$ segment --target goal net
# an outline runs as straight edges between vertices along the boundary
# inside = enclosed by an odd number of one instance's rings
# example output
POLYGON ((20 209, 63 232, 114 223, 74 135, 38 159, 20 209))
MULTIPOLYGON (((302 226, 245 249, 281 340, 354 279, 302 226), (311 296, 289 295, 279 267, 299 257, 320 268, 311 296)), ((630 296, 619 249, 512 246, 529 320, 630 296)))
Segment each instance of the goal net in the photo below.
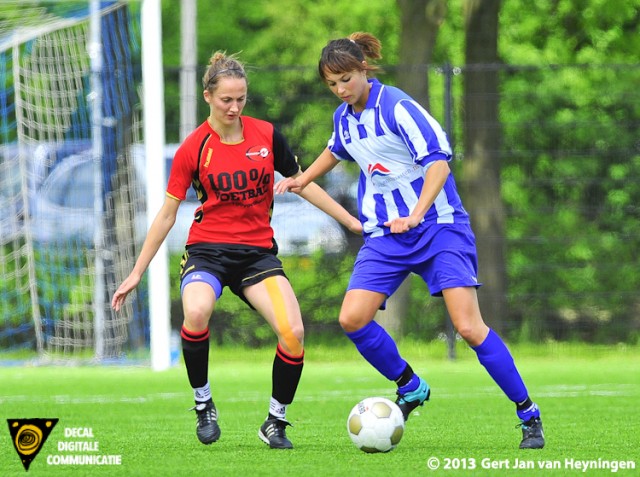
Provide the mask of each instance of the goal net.
POLYGON ((141 357, 149 345, 146 287, 143 282, 122 312, 115 314, 110 307, 110 296, 129 271, 146 229, 144 194, 140 163, 132 153, 132 145, 139 140, 141 108, 138 91, 141 73, 139 19, 130 5, 118 2, 35 2, 23 0, 2 2, 0 12, 0 349, 19 358, 36 356, 41 360, 117 360, 141 357))

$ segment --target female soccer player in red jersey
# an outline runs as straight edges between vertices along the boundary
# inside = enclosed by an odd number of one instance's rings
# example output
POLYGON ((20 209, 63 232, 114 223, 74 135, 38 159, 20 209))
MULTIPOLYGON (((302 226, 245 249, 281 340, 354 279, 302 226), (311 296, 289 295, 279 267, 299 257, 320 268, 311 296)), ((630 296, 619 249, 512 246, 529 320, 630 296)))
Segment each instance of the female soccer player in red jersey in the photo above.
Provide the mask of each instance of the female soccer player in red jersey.
MULTIPOLYGON (((184 318, 181 334, 183 355, 189 381, 194 391, 197 438, 206 445, 219 440, 218 412, 214 404, 208 376, 209 340, 209 320, 225 286, 263 316, 277 335, 278 341, 272 371, 272 392, 268 416, 258 431, 259 437, 272 448, 285 449, 293 447, 285 432, 287 407, 293 400, 302 373, 304 329, 298 302, 277 255, 277 247, 270 221, 273 204, 275 170, 287 177, 295 177, 302 172, 284 137, 271 123, 242 115, 248 91, 245 69, 235 55, 215 52, 203 78, 204 98, 210 108, 209 117, 180 145, 173 160, 164 203, 151 226, 133 270, 116 291, 112 300, 113 309, 119 310, 127 296, 137 285, 174 223, 179 205, 185 199, 189 186, 194 188, 202 205, 197 209, 189 233, 181 266, 181 290, 184 318)), ((361 223, 313 182, 300 195, 357 234, 362 231, 361 223)))

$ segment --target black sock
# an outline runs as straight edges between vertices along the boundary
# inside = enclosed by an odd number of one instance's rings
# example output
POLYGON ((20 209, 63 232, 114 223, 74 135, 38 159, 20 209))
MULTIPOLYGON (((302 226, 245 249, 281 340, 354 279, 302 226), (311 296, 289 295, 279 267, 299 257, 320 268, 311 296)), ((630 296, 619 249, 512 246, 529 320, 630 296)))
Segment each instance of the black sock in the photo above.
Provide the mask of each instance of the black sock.
POLYGON ((209 329, 199 332, 191 332, 182 327, 181 333, 181 337, 184 361, 191 387, 195 389, 205 386, 208 380, 209 335, 209 329))
POLYGON ((303 362, 304 352, 298 356, 292 356, 287 353, 278 345, 272 368, 272 397, 282 404, 288 404, 292 403, 294 397, 300 380, 303 367, 303 362))
POLYGON ((518 411, 522 411, 527 409, 532 406, 533 402, 532 401, 528 396, 527 399, 521 403, 516 403, 516 407, 518 411))
POLYGON ((400 377, 395 380, 396 383, 398 387, 402 387, 410 382, 414 374, 413 370, 409 364, 408 363, 405 369, 400 376, 400 377))

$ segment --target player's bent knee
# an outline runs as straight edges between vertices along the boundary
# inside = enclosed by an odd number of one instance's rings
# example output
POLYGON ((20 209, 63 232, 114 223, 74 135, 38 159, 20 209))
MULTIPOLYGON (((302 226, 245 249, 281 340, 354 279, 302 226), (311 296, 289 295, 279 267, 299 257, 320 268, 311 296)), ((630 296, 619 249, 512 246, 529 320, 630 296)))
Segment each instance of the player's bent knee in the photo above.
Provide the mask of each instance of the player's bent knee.
POLYGON ((304 339, 304 327, 302 323, 300 323, 291 326, 291 334, 295 340, 299 342, 300 343, 302 343, 304 339))
POLYGON ((356 331, 365 325, 360 325, 358 320, 355 320, 349 317, 340 315, 339 319, 339 323, 344 332, 350 333, 356 331))
POLYGON ((465 342, 471 346, 477 346, 481 344, 484 338, 482 331, 476 327, 468 326, 462 326, 457 329, 459 335, 465 342))
POLYGON ((192 331, 199 331, 203 330, 207 328, 209 322, 210 316, 209 314, 200 309, 186 309, 184 319, 184 326, 188 329, 192 331))
POLYGON ((285 345, 291 354, 296 355, 301 355, 303 350, 304 330, 302 323, 291 325, 288 324, 281 329, 279 329, 279 338, 285 345))

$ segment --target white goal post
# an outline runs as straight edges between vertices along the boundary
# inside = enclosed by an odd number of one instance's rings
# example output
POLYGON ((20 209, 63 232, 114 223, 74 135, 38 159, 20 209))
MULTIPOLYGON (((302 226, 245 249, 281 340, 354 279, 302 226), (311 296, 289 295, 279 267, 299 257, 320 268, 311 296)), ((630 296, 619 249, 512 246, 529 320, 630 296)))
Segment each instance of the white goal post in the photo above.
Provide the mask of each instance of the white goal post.
MULTIPOLYGON (((154 139, 145 142, 145 157, 150 158, 164 158, 165 135, 163 94, 164 90, 162 60, 162 44, 160 0, 143 0, 142 17, 142 27, 144 99, 144 126, 145 137, 154 139)), ((170 366, 170 312, 168 259, 166 245, 163 244, 149 267, 149 289, 151 364, 153 370, 164 370, 170 366)), ((150 161, 146 161, 147 191, 147 204, 163 203, 166 188, 165 167, 157 167, 150 161)), ((156 211, 150 207, 146 224, 150 225, 156 211)))

